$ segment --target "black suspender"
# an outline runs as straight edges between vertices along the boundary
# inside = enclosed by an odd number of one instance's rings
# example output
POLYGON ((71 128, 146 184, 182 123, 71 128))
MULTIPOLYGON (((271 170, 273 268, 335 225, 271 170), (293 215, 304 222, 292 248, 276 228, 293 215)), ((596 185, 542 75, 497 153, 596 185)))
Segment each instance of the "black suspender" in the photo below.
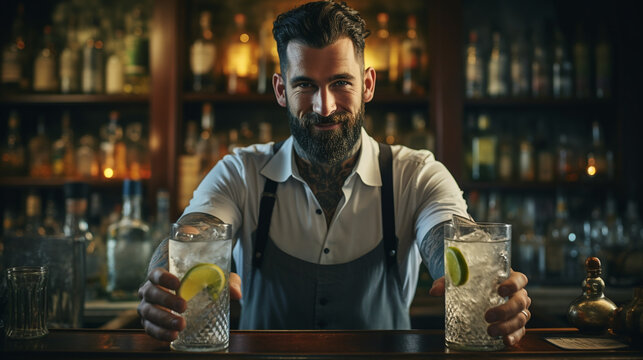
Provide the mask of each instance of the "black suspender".
MULTIPOLYGON (((379 143, 380 150, 379 161, 381 180, 382 178, 381 200, 383 231, 383 238, 386 255, 389 265, 395 264, 398 244, 398 240, 395 236, 395 224, 393 194, 393 185, 392 154, 390 146, 379 143)), ((253 261, 253 266, 257 268, 261 267, 265 248, 268 238, 268 234, 273 210, 276 197, 276 191, 278 183, 270 179, 266 179, 260 204, 258 224, 255 236, 255 245, 253 261)), ((273 154, 277 153, 283 142, 278 142, 273 145, 273 154)))

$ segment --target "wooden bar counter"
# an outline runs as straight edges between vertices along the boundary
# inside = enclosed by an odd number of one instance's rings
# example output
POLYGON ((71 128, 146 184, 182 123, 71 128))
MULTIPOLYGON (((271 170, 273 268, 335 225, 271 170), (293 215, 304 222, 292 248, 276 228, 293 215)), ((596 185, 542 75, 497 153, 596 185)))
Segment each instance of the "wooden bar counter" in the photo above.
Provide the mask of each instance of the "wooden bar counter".
POLYGON ((229 351, 222 353, 184 353, 171 350, 168 343, 155 340, 140 330, 80 330, 51 330, 49 335, 37 340, 16 340, 4 339, 0 350, 0 359, 118 359, 141 358, 159 359, 172 358, 255 358, 259 359, 316 358, 334 359, 339 358, 421 358, 425 359, 444 358, 452 359, 467 358, 538 359, 548 358, 559 359, 593 358, 600 359, 643 359, 643 350, 632 348, 609 350, 573 351, 560 349, 544 340, 545 336, 577 336, 576 329, 529 329, 525 337, 517 346, 497 352, 459 352, 448 350, 444 345, 444 332, 439 330, 381 331, 231 331, 229 351))

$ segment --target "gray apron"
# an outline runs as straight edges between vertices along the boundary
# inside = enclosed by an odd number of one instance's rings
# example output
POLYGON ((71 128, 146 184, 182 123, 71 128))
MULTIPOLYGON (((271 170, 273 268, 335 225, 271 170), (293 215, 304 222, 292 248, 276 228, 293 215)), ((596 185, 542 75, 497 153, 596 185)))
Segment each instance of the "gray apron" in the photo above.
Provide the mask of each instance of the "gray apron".
MULTIPOLYGON (((254 241, 254 255, 250 279, 244 279, 244 304, 240 322, 240 329, 410 329, 409 314, 402 295, 402 288, 397 261, 397 241, 395 234, 392 175, 392 154, 389 146, 380 144, 380 172, 382 179, 382 192, 383 239, 376 248, 359 258, 343 264, 322 265, 301 260, 281 251, 268 236, 268 232, 276 195, 277 182, 267 179, 261 201, 257 230, 253 233, 254 241)), ((278 152, 281 142, 273 146, 273 153, 278 152)))

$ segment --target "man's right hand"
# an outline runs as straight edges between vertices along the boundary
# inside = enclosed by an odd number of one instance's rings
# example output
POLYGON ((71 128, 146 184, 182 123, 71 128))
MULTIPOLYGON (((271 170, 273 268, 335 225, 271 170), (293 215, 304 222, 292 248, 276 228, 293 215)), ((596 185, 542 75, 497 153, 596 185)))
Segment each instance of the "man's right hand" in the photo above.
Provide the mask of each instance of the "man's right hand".
POLYGON ((141 301, 138 307, 138 312, 141 319, 141 323, 147 334, 157 339, 164 341, 172 341, 178 337, 178 332, 184 329, 186 325, 185 321, 182 317, 171 312, 170 310, 180 313, 186 310, 186 301, 179 296, 171 293, 170 291, 177 291, 181 283, 178 278, 163 268, 156 268, 149 274, 148 279, 139 289, 138 295, 141 301))

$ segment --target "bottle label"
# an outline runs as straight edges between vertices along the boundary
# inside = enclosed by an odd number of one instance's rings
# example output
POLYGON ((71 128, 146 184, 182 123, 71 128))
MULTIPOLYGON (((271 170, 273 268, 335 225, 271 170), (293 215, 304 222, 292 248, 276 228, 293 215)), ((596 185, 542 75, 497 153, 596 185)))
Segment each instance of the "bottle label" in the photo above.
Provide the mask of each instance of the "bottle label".
POLYGON ((190 65, 192 73, 196 75, 201 75, 205 74, 209 72, 213 69, 215 58, 216 53, 215 46, 209 43, 205 43, 201 40, 197 40, 191 47, 190 52, 190 65))
POLYGON ((17 52, 7 51, 3 51, 2 74, 2 83, 18 83, 20 79, 21 73, 21 65, 19 61, 19 55, 17 52))
POLYGON ((148 42, 145 38, 134 36, 129 36, 126 40, 127 56, 126 75, 141 76, 147 74, 148 56, 148 42))
POLYGON ((34 64, 34 82, 33 86, 35 91, 55 91, 57 87, 57 84, 55 72, 55 59, 50 56, 39 56, 36 60, 34 64))
POLYGON ((124 82, 124 78, 122 61, 118 55, 113 55, 108 58, 106 69, 106 93, 110 94, 119 93, 123 92, 124 82))

